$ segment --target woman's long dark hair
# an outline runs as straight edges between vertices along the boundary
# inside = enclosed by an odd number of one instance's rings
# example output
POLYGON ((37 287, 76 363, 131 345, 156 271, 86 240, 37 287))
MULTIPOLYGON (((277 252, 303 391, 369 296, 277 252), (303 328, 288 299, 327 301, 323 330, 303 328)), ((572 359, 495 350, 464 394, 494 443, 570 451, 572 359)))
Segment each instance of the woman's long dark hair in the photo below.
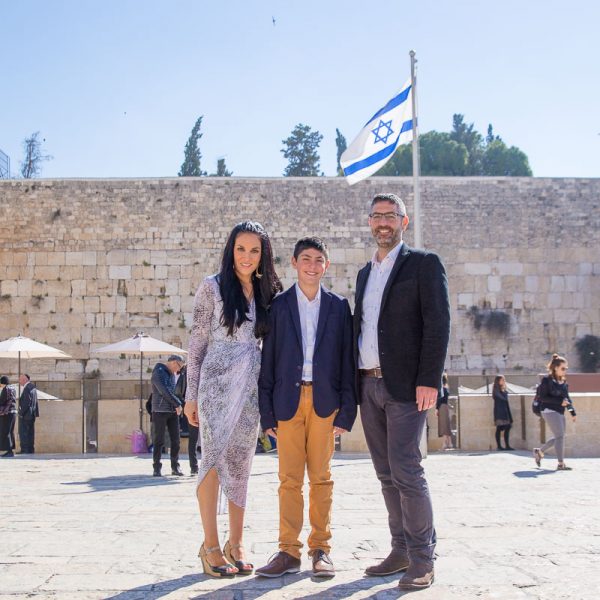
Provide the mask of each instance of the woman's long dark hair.
POLYGON ((218 280, 221 296, 223 300, 223 311, 221 317, 221 324, 227 328, 229 336, 246 321, 250 320, 248 315, 249 305, 240 282, 234 270, 234 249, 237 236, 242 233, 250 233, 259 236, 261 244, 261 256, 258 271, 262 277, 257 277, 256 272, 252 274, 252 280, 256 312, 256 319, 254 327, 255 336, 262 339, 268 331, 268 316, 267 312, 271 302, 276 293, 282 291, 282 285, 275 271, 271 244, 268 235, 260 223, 251 221, 243 221, 234 227, 229 236, 224 249, 218 280))
POLYGON ((506 384, 506 380, 504 376, 502 375, 496 375, 494 380, 493 387, 493 392, 499 391, 500 392, 505 392, 507 391, 506 384), (501 382, 504 378, 504 389, 502 388, 501 383, 501 382))

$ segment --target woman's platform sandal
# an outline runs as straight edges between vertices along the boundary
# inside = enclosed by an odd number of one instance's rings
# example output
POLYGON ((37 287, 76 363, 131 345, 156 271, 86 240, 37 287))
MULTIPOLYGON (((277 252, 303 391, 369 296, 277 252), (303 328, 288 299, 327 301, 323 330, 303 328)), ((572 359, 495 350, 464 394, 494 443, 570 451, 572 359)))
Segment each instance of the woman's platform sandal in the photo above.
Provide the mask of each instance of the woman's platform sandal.
POLYGON ((558 463, 557 470, 569 471, 573 469, 564 463, 558 463))
POLYGON ((254 571, 254 565, 250 563, 240 560, 235 560, 232 554, 232 549, 238 549, 242 548, 242 544, 238 544, 232 545, 228 540, 223 548, 223 552, 226 559, 233 564, 234 564, 238 571, 237 574, 240 575, 251 575, 254 571))
MULTIPOLYGON (((209 548, 205 548, 203 543, 198 554, 202 562, 204 573, 210 576, 214 577, 233 578, 238 573, 238 569, 230 563, 220 566, 215 566, 211 565, 208 559, 208 555, 213 552, 220 550, 219 546, 209 548)), ((230 559, 225 556, 229 561, 230 559)))

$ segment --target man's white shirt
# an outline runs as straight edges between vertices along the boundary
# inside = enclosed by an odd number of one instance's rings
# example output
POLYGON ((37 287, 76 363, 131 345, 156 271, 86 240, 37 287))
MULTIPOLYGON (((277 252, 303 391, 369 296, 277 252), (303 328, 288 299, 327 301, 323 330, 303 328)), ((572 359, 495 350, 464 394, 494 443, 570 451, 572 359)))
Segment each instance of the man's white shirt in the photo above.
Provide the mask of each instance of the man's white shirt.
POLYGON ((309 300, 303 292, 297 282, 295 285, 301 326, 303 353, 304 359, 302 373, 302 380, 308 381, 312 381, 313 371, 312 373, 314 349, 320 308, 321 296, 321 286, 313 300, 309 300))
POLYGON ((371 369, 380 367, 378 340, 378 323, 383 293, 396 260, 403 245, 402 241, 391 250, 380 263, 377 259, 377 250, 371 261, 371 268, 366 285, 363 297, 361 331, 358 341, 359 354, 358 365, 359 369, 371 369))

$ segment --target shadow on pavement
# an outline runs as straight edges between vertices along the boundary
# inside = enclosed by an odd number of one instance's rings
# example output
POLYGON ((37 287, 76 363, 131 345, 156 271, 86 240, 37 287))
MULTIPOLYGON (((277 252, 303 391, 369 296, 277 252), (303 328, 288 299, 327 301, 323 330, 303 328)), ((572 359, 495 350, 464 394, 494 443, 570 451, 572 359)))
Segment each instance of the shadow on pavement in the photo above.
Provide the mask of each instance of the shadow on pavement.
POLYGON ((134 598, 144 598, 144 600, 155 600, 163 597, 181 588, 187 587, 202 581, 206 577, 196 574, 190 574, 179 578, 165 581, 151 585, 142 586, 121 592, 115 595, 106 597, 105 600, 130 600, 134 598))
POLYGON ((101 491, 112 491, 135 488, 171 485, 190 478, 188 477, 170 477, 166 476, 160 477, 154 477, 151 475, 117 475, 113 476, 91 478, 85 481, 66 482, 62 482, 62 485, 75 486, 89 486, 93 489, 81 493, 89 493, 101 491))
POLYGON ((555 470, 541 469, 537 469, 535 470, 519 471, 513 472, 513 475, 520 478, 535 478, 543 475, 554 474, 557 472, 555 470))
MULTIPOLYGON (((335 585, 330 585, 335 578, 329 579, 312 577, 310 572, 303 572, 297 575, 285 575, 283 583, 280 578, 270 579, 253 577, 245 580, 236 580, 236 583, 222 587, 218 590, 227 598, 231 594, 237 599, 236 591, 243 592, 243 600, 254 600, 266 594, 278 589, 284 592, 286 584, 309 578, 315 583, 315 593, 298 595, 298 599, 307 600, 322 600, 326 598, 344 598, 349 597, 360 590, 367 590, 372 587, 382 584, 382 579, 363 577, 353 581, 335 585)), ((215 589, 190 597, 194 600, 214 600, 219 597, 215 589)))
MULTIPOLYGON (((297 575, 287 575, 282 579, 269 579, 252 577, 234 579, 231 584, 194 595, 186 596, 194 600, 215 600, 219 598, 241 598, 243 593, 244 600, 255 600, 275 590, 285 591, 286 585, 304 579, 311 578, 315 585, 315 592, 299 596, 304 600, 321 600, 325 598, 345 598, 360 590, 364 591, 386 582, 384 578, 370 578, 366 577, 332 586, 332 579, 326 579, 312 578, 310 572, 304 572, 297 575)), ((136 587, 105 598, 105 600, 131 600, 139 598, 146 600, 157 600, 179 590, 196 584, 202 581, 214 580, 208 576, 196 574, 191 574, 179 578, 153 584, 136 587)), ((390 589, 385 591, 390 593, 397 592, 399 596, 404 594, 395 587, 397 580, 390 580, 390 589)), ((368 597, 374 599, 376 595, 368 597)))

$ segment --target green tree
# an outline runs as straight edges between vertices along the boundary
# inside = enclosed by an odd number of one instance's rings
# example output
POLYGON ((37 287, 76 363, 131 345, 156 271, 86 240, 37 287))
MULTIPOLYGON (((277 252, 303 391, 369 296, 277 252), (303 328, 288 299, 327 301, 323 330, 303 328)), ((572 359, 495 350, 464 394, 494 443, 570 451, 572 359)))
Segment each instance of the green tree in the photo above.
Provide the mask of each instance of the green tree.
POLYGON ((432 131, 424 135, 420 141, 421 167, 423 173, 432 176, 462 176, 466 174, 468 169, 468 162, 469 154, 464 144, 454 141, 448 133, 432 131))
MULTIPOLYGON (((448 133, 431 131, 420 136, 419 141, 421 174, 425 176, 531 176, 532 172, 526 154, 516 147, 507 147, 501 137, 495 134, 492 125, 488 125, 486 138, 476 131, 473 124, 465 124, 463 114, 454 114, 452 131, 448 133)), ((399 146, 390 160, 378 171, 377 175, 386 176, 412 176, 412 144, 399 146)))
POLYGON ((340 163, 340 158, 347 148, 347 144, 346 139, 342 134, 339 129, 336 128, 336 136, 337 160, 337 170, 338 176, 344 175, 340 163))
POLYGON ((527 156, 518 148, 514 146, 509 147, 500 139, 496 139, 487 145, 483 154, 481 163, 482 167, 482 174, 486 176, 532 176, 532 171, 529 165, 527 156))
POLYGON ((323 137, 317 130, 313 132, 308 125, 298 124, 293 130, 288 138, 281 142, 285 145, 281 150, 288 162, 283 174, 285 176, 316 176, 320 175, 320 158, 318 152, 318 148, 323 137))
POLYGON ((209 176, 213 177, 215 176, 218 177, 230 177, 234 174, 227 169, 224 158, 220 158, 217 162, 217 172, 209 176))
MULTIPOLYGON (((421 165, 421 174, 427 176, 459 176, 464 175, 467 168, 467 151, 464 145, 456 142, 450 138, 450 134, 431 131, 419 136, 419 145, 421 165)), ((399 147, 390 160, 378 171, 377 175, 384 176, 412 176, 412 144, 406 144, 399 147)))
POLYGON ((450 133, 450 139, 458 143, 464 145, 467 151, 467 167, 464 175, 481 175, 481 162, 483 151, 483 139, 481 134, 475 130, 473 123, 467 125, 464 121, 464 115, 460 114, 454 114, 452 131, 450 133))
POLYGON ((197 177, 206 175, 206 172, 201 171, 201 158, 202 156, 198 145, 199 141, 203 134, 200 131, 203 116, 200 116, 197 120, 193 128, 184 150, 184 160, 179 171, 178 176, 187 177, 197 177))
MULTIPOLYGON (((398 147, 390 159, 376 174, 378 176, 408 176, 412 175, 412 144, 405 144, 398 147)), ((420 136, 420 146, 422 143, 422 138, 425 136, 420 136)), ((424 174, 422 168, 420 173, 424 174)))
POLYGON ((489 123, 485 143, 486 141, 486 145, 488 145, 492 143, 492 142, 497 140, 501 141, 501 140, 500 136, 495 136, 493 131, 493 127, 491 123, 490 125, 489 123))

